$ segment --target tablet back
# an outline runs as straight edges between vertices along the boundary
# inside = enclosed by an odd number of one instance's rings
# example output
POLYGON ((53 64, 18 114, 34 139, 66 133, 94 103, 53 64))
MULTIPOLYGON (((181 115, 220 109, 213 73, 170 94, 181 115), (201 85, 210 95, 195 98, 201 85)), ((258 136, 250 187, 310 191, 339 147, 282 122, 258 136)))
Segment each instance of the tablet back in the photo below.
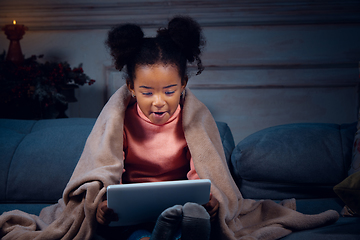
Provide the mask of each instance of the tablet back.
POLYGON ((159 215, 167 208, 176 205, 183 205, 188 202, 194 202, 202 205, 209 201, 211 181, 207 179, 201 179, 197 180, 188 180, 170 181, 158 182, 111 185, 107 187, 107 193, 108 207, 114 210, 114 212, 118 214, 119 220, 116 222, 111 222, 109 226, 120 226, 135 225, 140 223, 156 221, 159 215))

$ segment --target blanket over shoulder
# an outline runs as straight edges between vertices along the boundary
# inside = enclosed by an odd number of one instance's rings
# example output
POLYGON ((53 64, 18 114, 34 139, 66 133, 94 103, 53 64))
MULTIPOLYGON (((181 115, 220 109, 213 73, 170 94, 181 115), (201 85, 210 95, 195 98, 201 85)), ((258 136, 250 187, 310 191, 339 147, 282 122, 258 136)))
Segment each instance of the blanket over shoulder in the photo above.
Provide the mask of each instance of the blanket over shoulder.
MULTIPOLYGON (((119 183, 123 172, 123 127, 125 110, 131 102, 132 96, 124 84, 111 98, 101 112, 87 140, 82 154, 70 180, 67 185, 59 202, 42 210, 39 216, 32 215, 16 210, 4 213, 0 217, 0 237, 5 240, 14 239, 91 239, 97 227, 95 216, 97 206, 105 192, 108 185, 119 183)), ((219 133, 214 120, 208 109, 187 89, 183 104, 183 127, 186 140, 194 162, 195 168, 200 178, 206 178, 212 181, 212 193, 218 200, 220 204, 217 225, 213 230, 212 235, 214 239, 276 239, 284 236, 292 232, 321 226, 335 222, 339 216, 336 211, 331 210, 315 215, 305 215, 295 211, 295 199, 283 201, 279 204, 269 200, 263 200, 257 201, 243 198, 232 178, 228 169, 219 133)))

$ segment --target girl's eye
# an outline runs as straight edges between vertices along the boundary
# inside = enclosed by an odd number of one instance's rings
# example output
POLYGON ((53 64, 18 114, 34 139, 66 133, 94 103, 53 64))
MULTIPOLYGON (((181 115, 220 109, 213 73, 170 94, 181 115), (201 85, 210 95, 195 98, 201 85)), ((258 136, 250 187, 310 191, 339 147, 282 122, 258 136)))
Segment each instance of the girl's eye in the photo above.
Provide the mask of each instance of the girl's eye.
POLYGON ((142 94, 146 96, 148 96, 152 95, 152 92, 143 92, 142 94))
POLYGON ((169 91, 164 93, 167 95, 170 95, 174 93, 176 91, 169 91))

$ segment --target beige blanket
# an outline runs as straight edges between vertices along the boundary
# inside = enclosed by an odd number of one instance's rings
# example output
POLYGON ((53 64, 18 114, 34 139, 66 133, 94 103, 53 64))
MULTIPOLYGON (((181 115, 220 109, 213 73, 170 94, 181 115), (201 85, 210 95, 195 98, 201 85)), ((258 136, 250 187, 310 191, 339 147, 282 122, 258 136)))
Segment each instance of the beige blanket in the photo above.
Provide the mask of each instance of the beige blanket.
MULTIPOLYGON (((100 114, 92 131, 87 140, 83 153, 63 194, 63 198, 59 200, 59 203, 43 209, 39 216, 31 215, 17 210, 5 213, 0 216, 1 239, 90 239, 96 228, 95 212, 98 204, 106 190, 107 185, 119 183, 123 168, 123 129, 124 113, 132 98, 128 89, 124 86, 113 95, 100 114)), ((214 239, 276 239, 296 231, 317 227, 335 222, 338 218, 337 212, 331 210, 318 215, 305 215, 295 211, 295 200, 286 200, 281 205, 269 200, 259 201, 243 199, 229 172, 226 162, 220 137, 215 122, 208 109, 187 89, 183 107, 183 126, 185 135, 197 172, 201 178, 212 179, 212 193, 220 202, 219 218, 218 225, 213 233, 214 239)))

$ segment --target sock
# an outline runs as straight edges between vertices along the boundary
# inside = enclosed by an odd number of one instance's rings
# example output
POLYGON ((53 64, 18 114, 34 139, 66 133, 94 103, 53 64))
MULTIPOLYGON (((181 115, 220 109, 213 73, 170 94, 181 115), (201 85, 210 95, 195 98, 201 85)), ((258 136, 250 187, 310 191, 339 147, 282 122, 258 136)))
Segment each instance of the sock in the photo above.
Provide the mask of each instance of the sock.
POLYGON ((178 229, 181 222, 182 216, 182 206, 180 205, 176 205, 174 206, 169 208, 163 211, 158 218, 150 239, 151 240, 172 240, 178 229))
POLYGON ((195 203, 186 203, 183 207, 182 233, 181 240, 207 240, 210 238, 211 226, 210 221, 210 217, 208 213, 203 206, 195 203))

